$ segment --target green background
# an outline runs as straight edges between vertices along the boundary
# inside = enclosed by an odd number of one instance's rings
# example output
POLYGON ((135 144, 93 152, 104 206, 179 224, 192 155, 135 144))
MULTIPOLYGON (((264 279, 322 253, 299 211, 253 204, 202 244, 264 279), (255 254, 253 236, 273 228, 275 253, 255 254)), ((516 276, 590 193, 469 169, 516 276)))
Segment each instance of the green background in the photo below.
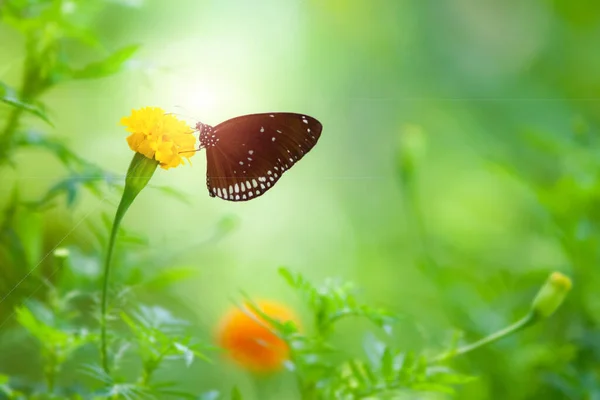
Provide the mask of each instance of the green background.
MULTIPOLYGON (((210 340, 217 322, 242 289, 254 297, 274 299, 305 313, 299 298, 277 277, 276 268, 282 264, 316 281, 335 276, 357 282, 368 302, 407 315, 393 334, 396 346, 436 353, 445 349, 456 328, 469 342, 505 326, 525 313, 534 294, 552 270, 572 276, 575 288, 565 304, 550 320, 454 362, 456 369, 480 378, 459 389, 460 399, 600 399, 599 273, 600 199, 598 125, 600 121, 600 8, 595 1, 387 0, 303 0, 137 1, 97 3, 87 14, 86 26, 96 31, 108 52, 133 43, 142 47, 121 73, 104 79, 66 82, 42 95, 55 128, 32 119, 30 125, 65 140, 77 155, 123 177, 132 156, 119 120, 133 109, 152 105, 212 125, 242 114, 289 110, 313 116, 325 126, 319 144, 266 195, 251 202, 232 203, 209 197, 205 184, 205 155, 201 151, 192 158, 193 165, 156 173, 151 182, 185 193, 188 204, 151 188, 143 191, 124 219, 125 229, 143 233, 148 242, 120 249, 139 267, 189 267, 199 274, 167 289, 142 291, 140 299, 170 308, 174 314, 190 319, 198 336, 210 340), (402 145, 410 129, 421 129, 422 143, 407 156, 402 145), (403 154, 416 162, 409 181, 402 180, 399 159, 403 154), (213 241, 214 231, 224 224, 235 228, 213 241)), ((120 193, 109 190, 100 198, 84 194, 71 209, 60 200, 52 210, 27 216, 45 232, 32 259, 40 259, 57 245, 78 250, 82 258, 93 246, 89 225, 114 212, 120 193)), ((16 184, 23 199, 38 199, 66 172, 59 162, 43 151, 25 149, 14 155, 17 168, 0 168, 0 205, 5 207, 16 184)), ((194 390, 225 389, 236 383, 249 399, 257 389, 252 376, 216 357, 216 367, 198 361, 190 368, 164 370, 194 390)), ((10 321, 0 331, 0 373, 34 377, 40 374, 39 360, 28 353, 32 342, 6 334, 10 321)), ((23 58, 23 37, 8 25, 0 25, 0 79, 17 87, 23 58)), ((333 339, 345 349, 362 346, 365 323, 350 321, 341 324, 333 339)), ((269 399, 295 398, 293 380, 284 372, 270 380, 269 399)), ((94 53, 75 44, 69 51, 80 64, 94 59, 94 53)), ((10 295, 17 303, 32 294, 36 287, 21 286, 10 295)), ((98 261, 85 264, 90 279, 99 279, 98 261)), ((73 364, 59 378, 66 381, 77 375, 73 364)), ((2 320, 10 319, 10 310, 3 309, 2 320)), ((8 105, 0 110, 0 119, 8 114, 8 105)))

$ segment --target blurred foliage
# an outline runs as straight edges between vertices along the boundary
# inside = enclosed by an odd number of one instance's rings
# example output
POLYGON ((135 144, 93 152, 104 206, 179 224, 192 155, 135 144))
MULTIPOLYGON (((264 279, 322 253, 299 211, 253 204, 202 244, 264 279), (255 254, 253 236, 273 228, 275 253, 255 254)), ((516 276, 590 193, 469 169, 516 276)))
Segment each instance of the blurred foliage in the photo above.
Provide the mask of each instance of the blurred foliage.
POLYGON ((0 0, 0 353, 0 399, 175 398, 327 398, 600 399, 600 303, 597 296, 600 231, 599 128, 600 6, 591 0, 517 2, 408 0, 279 2, 274 0, 145 2, 137 0, 0 0), (115 121, 132 107, 162 102, 165 109, 181 103, 212 123, 229 116, 268 109, 302 110, 324 122, 324 135, 315 151, 265 198, 236 208, 206 200, 201 167, 149 185, 155 189, 119 231, 110 307, 112 372, 109 376, 98 367, 97 318, 102 263, 114 208, 113 197, 122 190, 124 177, 113 165, 130 161, 115 121), (284 263, 303 273, 279 272, 304 301, 309 331, 270 321, 294 350, 287 370, 272 377, 255 377, 230 367, 215 356, 210 334, 225 301, 236 288, 284 297, 271 266, 284 263), (538 284, 554 269, 572 275, 575 289, 555 316, 526 331, 442 365, 429 363, 431 353, 444 353, 503 327, 523 313, 538 284), (164 65, 171 71, 148 81, 145 69, 157 71, 164 65))

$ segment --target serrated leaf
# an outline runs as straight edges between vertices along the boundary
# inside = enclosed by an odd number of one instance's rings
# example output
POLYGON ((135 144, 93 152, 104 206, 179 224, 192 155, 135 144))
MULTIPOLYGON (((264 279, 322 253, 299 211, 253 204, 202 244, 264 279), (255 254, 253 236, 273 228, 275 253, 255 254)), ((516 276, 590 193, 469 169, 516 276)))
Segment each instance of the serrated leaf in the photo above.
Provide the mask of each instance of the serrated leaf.
POLYGON ((105 77, 113 75, 119 72, 127 61, 134 55, 140 47, 139 45, 130 45, 116 51, 103 60, 98 62, 91 63, 80 69, 71 71, 71 74, 74 79, 92 79, 105 77))

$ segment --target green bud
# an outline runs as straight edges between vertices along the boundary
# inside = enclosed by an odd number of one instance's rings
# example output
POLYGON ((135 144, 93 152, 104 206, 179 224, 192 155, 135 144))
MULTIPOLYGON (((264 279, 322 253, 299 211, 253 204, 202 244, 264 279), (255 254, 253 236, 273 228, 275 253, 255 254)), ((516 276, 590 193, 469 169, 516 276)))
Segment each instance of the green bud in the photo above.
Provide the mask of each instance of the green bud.
POLYGON ((53 254, 56 259, 64 259, 68 258, 69 254, 69 250, 66 248, 59 247, 54 250, 53 254))
POLYGON ((125 187, 123 195, 122 202, 129 206, 140 192, 149 182, 159 164, 155 159, 151 159, 141 154, 136 152, 130 164, 125 181, 125 187))
POLYGON ((546 318, 553 314, 556 310, 563 302, 572 286, 572 282, 570 278, 558 272, 554 272, 549 277, 538 293, 532 303, 532 311, 536 317, 546 318))
POLYGON ((60 248, 56 248, 53 252, 54 260, 54 264, 56 269, 62 269, 65 265, 68 258, 70 254, 68 249, 67 248, 59 247, 60 248))

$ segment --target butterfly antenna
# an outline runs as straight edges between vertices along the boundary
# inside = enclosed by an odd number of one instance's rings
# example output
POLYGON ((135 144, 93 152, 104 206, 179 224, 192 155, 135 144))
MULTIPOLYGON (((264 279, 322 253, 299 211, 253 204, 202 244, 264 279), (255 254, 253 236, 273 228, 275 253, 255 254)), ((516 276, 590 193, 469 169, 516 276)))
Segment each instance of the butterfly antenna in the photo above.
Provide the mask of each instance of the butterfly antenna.
POLYGON ((194 116, 191 116, 188 112, 190 111, 189 110, 182 106, 178 105, 174 105, 174 108, 177 108, 184 112, 185 113, 169 113, 167 114, 179 115, 179 116, 191 119, 197 122, 200 122, 200 119, 194 116))
POLYGON ((188 153, 192 153, 197 152, 202 150, 202 148, 198 148, 198 149, 186 151, 181 151, 177 153, 179 154, 188 153))

